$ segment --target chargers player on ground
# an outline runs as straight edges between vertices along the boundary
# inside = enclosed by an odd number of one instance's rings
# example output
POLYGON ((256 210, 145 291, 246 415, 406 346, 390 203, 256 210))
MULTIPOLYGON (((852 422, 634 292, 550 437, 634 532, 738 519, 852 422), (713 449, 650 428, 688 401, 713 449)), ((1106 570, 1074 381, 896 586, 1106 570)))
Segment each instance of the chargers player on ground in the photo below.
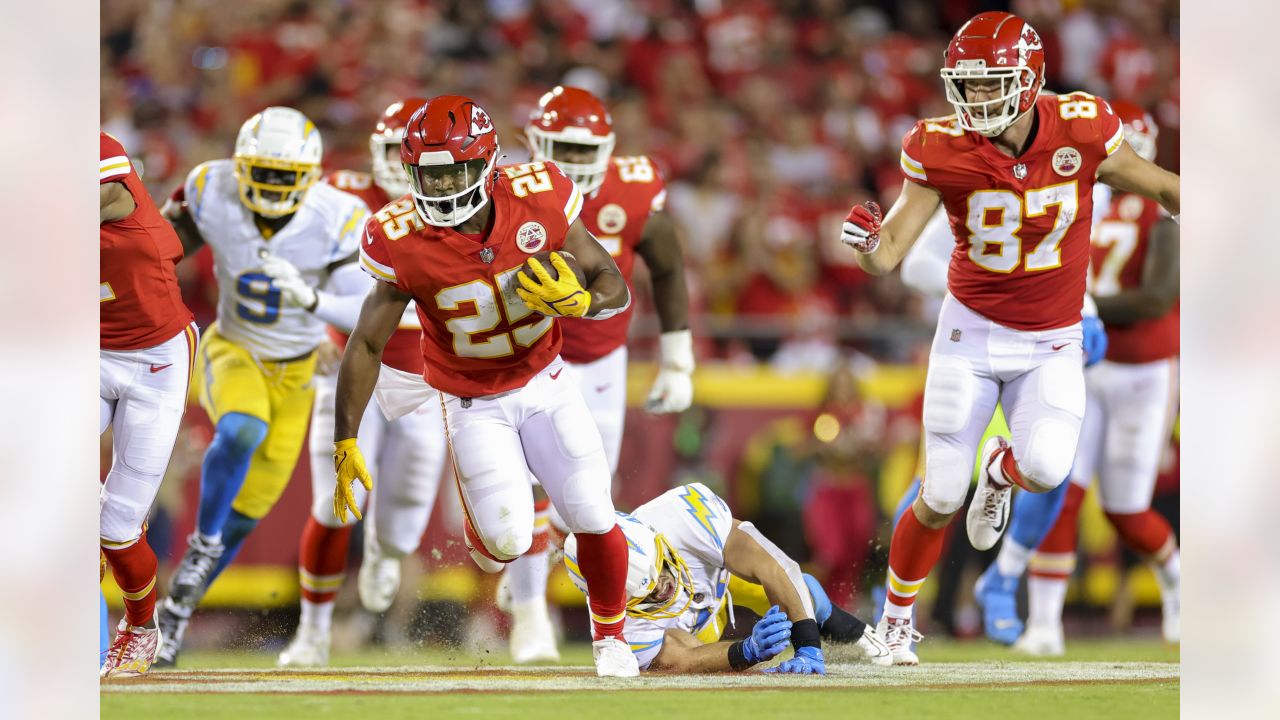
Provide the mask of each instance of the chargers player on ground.
MULTIPOLYGON (((795 656, 766 672, 826 674, 821 639, 855 644, 874 664, 891 665, 889 647, 864 623, 831 603, 819 583, 749 523, 734 519, 726 503, 700 482, 673 488, 629 514, 618 513, 629 550, 626 635, 641 668, 689 673, 743 670, 781 654, 790 640, 795 656), (732 643, 719 640, 733 616, 732 605, 748 607, 761 616, 748 639, 732 643)), ((591 598, 578 565, 578 543, 575 534, 566 539, 563 559, 572 582, 591 598)))
POLYGON ((334 438, 338 481, 334 508, 340 520, 357 505, 350 485, 357 480, 371 490, 372 482, 356 442, 357 429, 377 378, 379 358, 410 300, 416 303, 423 328, 424 380, 439 391, 465 519, 466 541, 473 559, 490 573, 529 550, 535 521, 530 473, 540 482, 569 529, 579 534, 580 568, 592 590, 593 656, 600 676, 636 676, 639 670, 623 635, 627 565, 626 541, 617 524, 610 495, 610 475, 601 437, 575 384, 563 377, 561 317, 606 319, 626 309, 630 300, 627 286, 611 257, 578 221, 584 199, 575 184, 554 165, 536 162, 497 168, 498 138, 489 115, 468 97, 438 95, 412 115, 406 130, 401 156, 411 181, 411 195, 383 208, 367 223, 360 265, 379 281, 368 297, 343 357, 338 384, 334 438), (586 280, 580 281, 559 250, 573 255, 586 280), (547 250, 555 277, 531 255, 547 250))
MULTIPOLYGON (((1177 406, 1178 362, 1179 230, 1155 202, 1133 193, 1117 192, 1092 237, 1091 288, 1100 317, 1107 323, 1110 341, 1106 359, 1086 373, 1087 408, 1065 502, 1053 528, 1030 559, 1028 623, 1015 648, 1035 655, 1061 655, 1065 650, 1062 615, 1068 580, 1075 568, 1079 507, 1096 473, 1101 506, 1123 542, 1150 563, 1160 586, 1163 604, 1163 634, 1166 641, 1176 643, 1180 638, 1180 562, 1177 540, 1168 522, 1150 506, 1162 453, 1168 442, 1177 406)), ((1149 114, 1129 102, 1115 102, 1111 105, 1124 124, 1126 141, 1141 156, 1154 162, 1157 128, 1149 114)), ((999 574, 1017 579, 1028 566, 1028 553, 1005 550, 1001 548, 999 574)))
POLYGON ((182 301, 174 266, 183 258, 183 246, 146 191, 123 146, 109 134, 100 131, 100 434, 112 427, 113 461, 100 495, 100 546, 124 598, 125 614, 100 666, 102 678, 147 673, 165 640, 155 620, 157 558, 146 539, 145 522, 165 472, 183 416, 198 336, 192 314, 182 301))
POLYGON ((206 162, 190 172, 179 201, 166 204, 166 214, 189 249, 206 242, 213 252, 220 294, 216 320, 202 338, 195 374, 200 400, 216 430, 203 462, 197 524, 160 612, 161 627, 172 640, 160 656, 167 665, 175 661, 188 620, 210 582, 229 564, 247 536, 278 500, 294 470, 304 437, 314 394, 313 381, 317 346, 325 340, 325 321, 299 305, 298 283, 314 289, 359 270, 354 261, 368 209, 360 199, 325 184, 318 185, 322 152, 320 133, 302 113, 286 107, 270 107, 246 121, 238 134, 233 159, 206 162), (296 280, 286 292, 277 280, 285 276, 296 280))
MULTIPOLYGON (((431 516, 445 459, 445 435, 437 396, 393 418, 370 402, 360 426, 360 438, 383 481, 369 497, 370 508, 364 532, 364 550, 358 578, 359 596, 364 607, 374 613, 388 610, 399 588, 402 559, 416 550, 431 516)), ((336 480, 331 459, 337 377, 333 374, 318 374, 309 437, 313 496, 311 510, 301 536, 299 574, 301 589, 301 609, 298 633, 278 658, 281 666, 327 666, 334 601, 344 577, 354 516, 345 523, 334 514, 333 499, 336 480)), ((413 112, 427 101, 422 98, 405 98, 386 108, 370 137, 371 173, 340 169, 321 180, 362 199, 369 208, 379 208, 410 193, 409 179, 400 163, 400 146, 406 125, 413 112)), ((365 296, 376 281, 361 271, 332 278, 330 288, 342 298, 333 298, 289 277, 276 277, 276 284, 299 296, 298 303, 330 322, 329 337, 340 349, 345 347, 365 296), (348 287, 333 287, 338 279, 348 287)), ((381 390, 409 380, 416 385, 422 384, 421 328, 412 302, 383 352, 378 384, 381 390)))
POLYGON ((899 665, 919 662, 909 645, 920 636, 911 625, 913 600, 939 556, 943 529, 964 502, 972 460, 998 401, 1004 408, 1013 438, 993 437, 982 450, 985 475, 970 506, 966 527, 974 547, 987 550, 999 539, 1007 522, 1010 489, 1016 484, 1032 492, 1048 492, 1064 481, 1072 464, 1085 407, 1081 315, 1087 273, 1093 184, 1098 181, 1157 200, 1174 215, 1180 207, 1179 179, 1138 156, 1125 142, 1119 121, 1105 100, 1081 93, 1040 96, 1045 62, 1041 40, 1030 24, 1007 12, 986 12, 969 20, 950 41, 941 73, 955 116, 920 121, 904 138, 901 164, 905 177, 902 192, 883 222, 874 202, 854 207, 846 219, 842 239, 856 250, 859 265, 872 274, 888 273, 900 262, 940 203, 946 208, 956 241, 943 305, 931 353, 924 402, 926 469, 921 495, 895 528, 890 554, 889 587, 881 629, 899 665))
MULTIPOLYGON (((552 161, 577 184, 585 199, 580 216, 585 227, 611 255, 630 286, 637 255, 645 260, 662 332, 660 368, 645 407, 655 413, 682 412, 692 401, 693 344, 688 325, 688 300, 681 249, 671 217, 664 211, 666 187, 654 164, 646 156, 614 156, 615 137, 607 107, 591 93, 574 87, 557 87, 543 95, 524 130, 535 161, 552 161)), ((604 321, 563 320, 564 345, 561 352, 602 436, 611 474, 616 474, 626 411, 627 334, 631 317, 630 308, 604 321)), ((532 550, 509 564, 498 593, 512 613, 511 654, 518 664, 559 658, 546 604, 546 588, 549 571, 548 522, 539 516, 532 550)), ((539 499, 539 510, 545 512, 547 501, 539 499)))

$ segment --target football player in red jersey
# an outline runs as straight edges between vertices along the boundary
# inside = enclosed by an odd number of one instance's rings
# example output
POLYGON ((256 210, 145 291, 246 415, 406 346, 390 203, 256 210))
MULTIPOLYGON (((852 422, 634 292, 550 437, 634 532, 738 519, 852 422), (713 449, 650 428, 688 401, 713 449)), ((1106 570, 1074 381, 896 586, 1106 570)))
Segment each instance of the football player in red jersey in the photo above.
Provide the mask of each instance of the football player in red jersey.
MULTIPOLYGON (((1091 254, 1091 291, 1110 338, 1106 359, 1085 372, 1088 401, 1066 499, 1056 522, 1030 561, 1027 627, 1015 647, 1036 655, 1061 655, 1065 649, 1061 618, 1068 579, 1074 570, 1079 508, 1087 488, 1097 474, 1100 504, 1124 544, 1149 561, 1160 586, 1163 604, 1163 636, 1171 644, 1180 641, 1180 561, 1177 539, 1166 519, 1150 507, 1161 457, 1170 437, 1177 406, 1179 335, 1179 234, 1177 225, 1166 217, 1157 203, 1136 193, 1120 192, 1113 196, 1108 213, 1094 230, 1091 254)), ((1124 124, 1127 143, 1142 157, 1154 161, 1157 129, 1150 115, 1130 102, 1115 102, 1111 105, 1124 124)))
POLYGON ((977 445, 998 401, 1003 406, 1013 438, 993 437, 982 450, 983 473, 965 523, 972 543, 981 550, 996 544, 1007 522, 1011 486, 1044 493, 1065 481, 1074 457, 1085 407, 1081 319, 1088 264, 1093 185, 1099 182, 1155 200, 1176 216, 1180 202, 1180 179, 1137 155, 1125 142, 1120 121, 1105 100, 1083 93, 1041 95, 1045 58, 1039 34, 1022 19, 1005 12, 986 12, 973 17, 958 31, 947 48, 941 77, 956 115, 919 121, 904 138, 900 164, 906 177, 900 195, 883 221, 874 202, 852 208, 844 224, 842 240, 857 250, 859 265, 872 274, 886 274, 900 262, 940 203, 945 207, 956 242, 949 269, 948 286, 931 352, 924 401, 926 464, 922 493, 894 530, 882 633, 900 664, 916 664, 911 605, 940 553, 943 529, 964 502, 977 445))
POLYGON ((576 185, 553 164, 535 162, 497 168, 498 138, 490 116, 468 97, 438 95, 413 114, 406 130, 400 157, 410 175, 411 194, 381 209, 367 224, 360 264, 379 281, 367 298, 343 358, 338 380, 335 429, 336 513, 340 520, 356 505, 351 482, 373 486, 355 441, 360 419, 377 379, 379 357, 409 302, 414 300, 423 329, 424 380, 439 391, 465 517, 466 542, 476 563, 491 573, 528 551, 532 542, 534 512, 530 474, 540 482, 565 523, 579 538, 579 565, 593 596, 589 602, 598 675, 636 677, 639 667, 623 636, 628 560, 626 541, 616 523, 610 492, 610 472, 600 435, 576 386, 563 374, 561 317, 605 319, 625 310, 630 301, 628 288, 614 261, 578 220, 584 200, 576 185), (557 250, 572 254, 586 279, 582 283, 557 250), (530 257, 550 250, 549 269, 530 257))
MULTIPOLYGON (((571 87, 557 87, 543 95, 524 130, 535 161, 552 161, 575 182, 585 198, 580 216, 585 227, 612 256, 629 285, 637 256, 643 258, 649 273, 661 329, 661 365, 645 406, 654 413, 682 412, 692 403, 693 346, 688 324, 688 298, 680 246, 671 217, 664 211, 666 193, 664 180, 646 156, 613 156, 615 137, 607 107, 588 91, 571 87)), ((562 323, 564 342, 561 354, 586 401, 602 437, 611 472, 616 474, 626 411, 627 334, 631 316, 630 309, 603 321, 568 319, 562 323)), ((512 657, 518 664, 559 658, 546 605, 548 566, 548 522, 539 516, 532 550, 508 565, 500 591, 500 607, 508 604, 513 620, 510 639, 512 657)))
POLYGON ((149 670, 164 640, 154 620, 157 560, 145 536, 144 522, 161 483, 181 423, 198 335, 192 314, 182 301, 174 267, 184 257, 181 243, 148 194, 121 143, 105 132, 100 132, 100 433, 113 429, 113 463, 101 490, 100 535, 101 549, 124 596, 125 614, 101 667, 101 677, 136 675, 149 670))
MULTIPOLYGON (((358 586, 362 605, 373 613, 388 610, 399 588, 401 560, 416 550, 432 512, 445 458, 445 437, 437 398, 412 408, 404 408, 394 413, 370 403, 361 422, 360 437, 383 481, 371 498, 372 508, 365 534, 358 586)), ((313 501, 300 541, 299 577, 301 588, 301 608, 298 632, 279 657, 280 666, 327 666, 332 613, 345 571, 352 523, 338 520, 332 502, 335 479, 331 462, 336 374, 317 373, 314 382, 316 389, 309 434, 313 501)), ((339 169, 322 180, 361 199, 374 210, 410 193, 409 179, 399 161, 400 146, 409 117, 427 101, 423 98, 407 98, 391 104, 380 117, 370 138, 371 173, 339 169)), ((374 281, 366 274, 333 278, 327 290, 315 290, 287 273, 272 277, 284 293, 298 296, 297 303, 330 323, 329 337, 340 349, 345 347, 364 298, 374 281)), ((378 387, 384 389, 409 380, 421 385, 423 362, 420 346, 421 328, 411 305, 383 351, 378 387)))

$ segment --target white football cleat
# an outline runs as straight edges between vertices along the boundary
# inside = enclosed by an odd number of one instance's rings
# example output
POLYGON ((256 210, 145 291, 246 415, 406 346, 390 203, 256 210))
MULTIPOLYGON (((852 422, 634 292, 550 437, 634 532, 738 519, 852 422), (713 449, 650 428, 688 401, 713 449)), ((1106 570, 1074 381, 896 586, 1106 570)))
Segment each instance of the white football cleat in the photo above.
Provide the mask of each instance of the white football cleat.
POLYGON ((1023 634, 1013 645, 1013 650, 1029 655, 1040 657, 1057 657, 1065 654, 1065 644, 1063 628, 1061 624, 1053 625, 1028 624, 1023 634))
POLYGON ((985 444, 981 455, 984 459, 983 472, 967 513, 966 522, 967 534, 973 547, 981 551, 988 550, 998 542, 1008 524, 1012 484, 1005 481, 1003 472, 998 465, 1004 452, 1009 450, 1009 442, 1001 436, 993 436, 985 444))
POLYGON ((358 575, 358 593, 363 607, 371 613, 382 613, 389 609, 393 602, 399 589, 401 577, 401 563, 400 559, 381 557, 366 543, 365 554, 358 575))
POLYGON ((864 654, 867 660, 875 665, 886 667, 893 665, 893 655, 887 644, 874 629, 869 626, 864 630, 862 637, 857 641, 856 645, 864 654))
POLYGON ((123 617, 119 624, 116 637, 107 652, 100 670, 100 678, 137 676, 146 673, 152 666, 163 643, 163 636, 153 617, 150 627, 129 626, 123 617))
POLYGON ((542 662, 558 662, 560 657, 545 598, 536 598, 528 602, 511 605, 512 622, 509 643, 513 661, 517 664, 530 664, 542 662))
POLYGON ((592 645, 594 662, 598 677, 638 677, 640 673, 637 660, 627 643, 615 637, 607 637, 600 640, 594 641, 592 645))
POLYGON ((329 661, 330 637, 329 633, 310 626, 300 625, 294 638, 278 657, 278 667, 326 667, 329 661))
POLYGON ((891 618, 886 615, 881 618, 876 631, 891 653, 891 665, 915 666, 919 664, 918 656, 912 651, 912 645, 922 640, 923 636, 915 630, 911 619, 903 619, 891 618))
POLYGON ((508 615, 512 613, 512 597, 508 575, 505 570, 501 575, 495 591, 495 603, 498 610, 503 613, 508 615))

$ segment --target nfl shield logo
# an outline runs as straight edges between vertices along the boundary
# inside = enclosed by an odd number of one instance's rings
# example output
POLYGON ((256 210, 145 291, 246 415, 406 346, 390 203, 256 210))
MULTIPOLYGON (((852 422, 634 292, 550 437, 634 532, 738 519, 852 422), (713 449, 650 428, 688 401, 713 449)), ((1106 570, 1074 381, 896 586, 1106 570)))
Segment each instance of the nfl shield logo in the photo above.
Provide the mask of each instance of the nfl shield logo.
POLYGON ((494 252, 492 248, 485 248, 480 251, 479 256, 483 263, 491 263, 494 258, 494 252))
POLYGON ((1021 180, 1025 179, 1027 174, 1027 170, 1025 164, 1019 163, 1014 166, 1013 171, 1016 179, 1021 180))
POLYGON ((962 334, 962 330, 958 329, 953 329, 950 335, 950 340, 953 342, 959 342, 961 338, 962 334))

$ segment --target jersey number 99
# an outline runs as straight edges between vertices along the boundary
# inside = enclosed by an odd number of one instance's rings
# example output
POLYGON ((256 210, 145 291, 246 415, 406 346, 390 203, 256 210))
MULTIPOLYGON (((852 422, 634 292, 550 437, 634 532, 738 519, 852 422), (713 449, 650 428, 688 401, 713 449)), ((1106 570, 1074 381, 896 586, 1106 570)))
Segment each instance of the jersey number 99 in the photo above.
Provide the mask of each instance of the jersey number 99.
POLYGON ((260 324, 272 324, 278 320, 280 311, 281 293, 272 283, 270 277, 260 272, 245 272, 238 277, 236 287, 240 300, 236 304, 237 315, 245 321, 260 324))

